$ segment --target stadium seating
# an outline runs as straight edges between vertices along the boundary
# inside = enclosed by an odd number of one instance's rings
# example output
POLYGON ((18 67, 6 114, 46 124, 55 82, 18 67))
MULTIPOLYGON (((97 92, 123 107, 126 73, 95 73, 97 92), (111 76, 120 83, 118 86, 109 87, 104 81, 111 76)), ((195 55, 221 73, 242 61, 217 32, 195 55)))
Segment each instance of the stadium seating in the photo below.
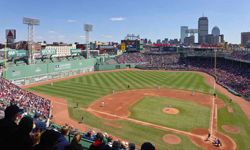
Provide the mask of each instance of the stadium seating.
POLYGON ((25 90, 24 90, 17 86, 13 84, 9 81, 2 78, 0 78, 0 99, 4 99, 5 101, 6 102, 10 104, 16 104, 20 107, 22 108, 29 113, 34 115, 37 114, 41 115, 45 118, 43 119, 48 119, 50 116, 51 104, 49 100, 45 99, 34 94, 25 90))

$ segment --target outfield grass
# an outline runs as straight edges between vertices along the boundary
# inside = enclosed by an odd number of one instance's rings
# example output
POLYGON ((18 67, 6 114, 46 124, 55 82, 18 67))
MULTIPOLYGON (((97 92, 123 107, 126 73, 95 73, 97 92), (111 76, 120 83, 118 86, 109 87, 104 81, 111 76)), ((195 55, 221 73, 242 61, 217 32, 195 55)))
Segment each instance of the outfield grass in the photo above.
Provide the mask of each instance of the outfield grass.
MULTIPOLYGON (((94 101, 99 98, 112 93, 113 89, 117 91, 127 90, 127 86, 129 83, 131 89, 155 88, 159 86, 178 89, 193 90, 206 93, 210 93, 214 90, 205 83, 204 77, 196 73, 184 72, 171 72, 149 71, 120 71, 122 72, 100 73, 79 77, 54 83, 53 86, 49 84, 31 88, 29 89, 32 91, 38 92, 54 96, 65 98, 71 106, 78 102, 81 107, 87 107, 94 101)), ((96 117, 86 112, 69 107, 70 116, 79 121, 83 115, 85 119, 85 123, 93 127, 98 128, 115 136, 132 141, 139 145, 145 141, 152 141, 158 148, 158 150, 177 149, 198 149, 193 143, 184 136, 179 135, 183 141, 182 144, 176 145, 166 145, 161 139, 166 132, 160 130, 142 126, 124 120, 122 121, 114 121, 114 122, 122 125, 123 129, 116 128, 103 124, 105 120, 96 117)), ((232 114, 228 113, 225 108, 218 110, 218 122, 219 130, 234 139, 238 146, 238 149, 242 149, 244 150, 250 147, 249 140, 250 142, 250 122, 237 104, 231 103, 236 113, 232 114), (226 124, 230 124, 235 125, 241 128, 241 134, 229 134, 223 131, 220 126, 226 124)), ((218 95, 227 103, 227 98, 219 93, 218 95)))
POLYGON ((71 101, 78 102, 83 107, 88 107, 92 102, 101 97, 110 93, 114 90, 117 91, 128 90, 128 85, 130 85, 130 89, 136 89, 155 88, 159 86, 179 89, 194 90, 206 93, 212 92, 212 88, 207 85, 204 81, 204 77, 196 73, 182 72, 176 72, 144 71, 120 71, 122 72, 98 73, 94 74, 80 77, 54 83, 53 86, 49 84, 36 87, 30 88, 30 90, 51 95, 62 97, 67 99, 71 101))
POLYGON ((210 108, 191 102, 187 101, 183 101, 175 99, 170 99, 158 97, 145 97, 145 98, 138 102, 130 108, 131 115, 129 116, 132 118, 164 126, 181 130, 186 131, 190 131, 195 128, 209 128, 210 112, 210 108), (163 112, 162 110, 169 105, 174 108, 178 109, 180 111, 179 114, 175 115, 170 115, 163 112))

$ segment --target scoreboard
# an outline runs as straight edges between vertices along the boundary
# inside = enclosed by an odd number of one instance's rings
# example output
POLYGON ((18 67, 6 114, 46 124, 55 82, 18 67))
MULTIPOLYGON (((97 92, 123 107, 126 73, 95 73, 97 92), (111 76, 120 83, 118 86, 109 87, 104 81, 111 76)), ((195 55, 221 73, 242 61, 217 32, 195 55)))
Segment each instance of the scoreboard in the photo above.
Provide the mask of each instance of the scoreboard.
POLYGON ((140 51, 140 41, 138 40, 122 40, 121 43, 122 43, 121 46, 121 50, 126 50, 127 52, 131 52, 140 51))

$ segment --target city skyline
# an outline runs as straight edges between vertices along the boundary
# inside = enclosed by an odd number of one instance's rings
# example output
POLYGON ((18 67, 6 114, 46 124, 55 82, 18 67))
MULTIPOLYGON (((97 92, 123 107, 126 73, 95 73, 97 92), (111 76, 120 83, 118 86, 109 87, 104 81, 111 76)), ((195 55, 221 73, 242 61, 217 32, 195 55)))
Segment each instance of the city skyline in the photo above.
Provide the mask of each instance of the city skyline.
POLYGON ((17 41, 22 40, 27 40, 27 27, 22 24, 23 17, 27 17, 36 18, 41 20, 41 25, 35 28, 35 41, 46 41, 50 43, 54 41, 60 41, 68 43, 76 42, 85 43, 84 37, 83 24, 88 23, 93 24, 94 29, 91 35, 91 41, 119 41, 125 37, 128 33, 133 33, 143 38, 147 38, 155 41, 158 39, 170 38, 172 39, 176 38, 180 39, 180 26, 188 26, 191 28, 198 28, 198 19, 204 14, 209 20, 209 33, 211 33, 213 27, 217 25, 225 36, 225 41, 240 44, 241 32, 245 32, 250 31, 250 22, 248 18, 250 11, 246 10, 250 3, 248 0, 242 0, 241 3, 231 0, 222 0, 218 2, 214 0, 210 1, 204 0, 193 0, 187 3, 179 0, 173 2, 168 0, 144 1, 118 1, 112 0, 103 2, 96 0, 89 1, 75 0, 72 2, 56 0, 52 2, 48 0, 44 0, 43 3, 35 1, 29 1, 21 2, 17 0, 8 1, 2 0, 0 4, 4 13, 0 13, 0 42, 5 42, 5 29, 17 29, 17 41))

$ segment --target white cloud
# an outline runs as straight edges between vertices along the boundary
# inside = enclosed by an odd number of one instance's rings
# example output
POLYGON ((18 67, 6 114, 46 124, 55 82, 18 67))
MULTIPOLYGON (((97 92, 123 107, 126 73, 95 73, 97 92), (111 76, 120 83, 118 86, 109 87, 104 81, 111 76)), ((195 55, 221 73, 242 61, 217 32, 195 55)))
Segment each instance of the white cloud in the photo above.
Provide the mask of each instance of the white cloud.
POLYGON ((111 16, 110 21, 115 21, 113 22, 118 21, 124 21, 126 19, 123 17, 112 17, 111 16))
POLYGON ((110 39, 114 37, 111 35, 101 35, 102 37, 110 39))
POLYGON ((53 30, 48 31, 50 34, 52 34, 57 33, 53 30))
POLYGON ((67 22, 70 23, 74 23, 78 21, 72 19, 68 19, 67 22))

